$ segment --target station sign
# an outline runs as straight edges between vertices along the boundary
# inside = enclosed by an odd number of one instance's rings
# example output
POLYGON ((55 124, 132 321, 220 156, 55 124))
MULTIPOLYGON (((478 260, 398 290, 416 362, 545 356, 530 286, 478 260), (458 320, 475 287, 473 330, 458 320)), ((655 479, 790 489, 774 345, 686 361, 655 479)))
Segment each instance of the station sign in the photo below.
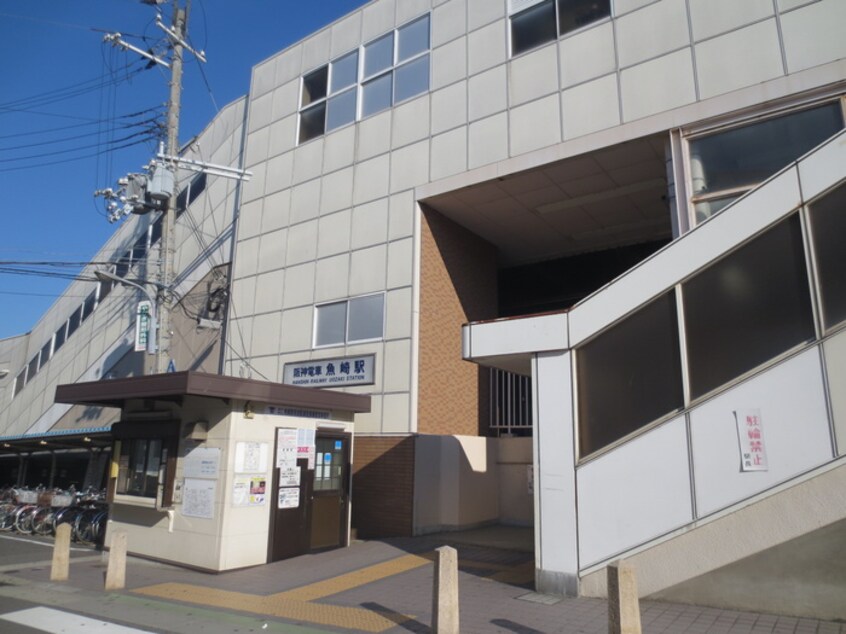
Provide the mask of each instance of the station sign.
POLYGON ((324 387, 335 388, 358 385, 374 385, 375 369, 375 354, 365 355, 287 363, 284 366, 282 383, 287 384, 308 387, 324 387))

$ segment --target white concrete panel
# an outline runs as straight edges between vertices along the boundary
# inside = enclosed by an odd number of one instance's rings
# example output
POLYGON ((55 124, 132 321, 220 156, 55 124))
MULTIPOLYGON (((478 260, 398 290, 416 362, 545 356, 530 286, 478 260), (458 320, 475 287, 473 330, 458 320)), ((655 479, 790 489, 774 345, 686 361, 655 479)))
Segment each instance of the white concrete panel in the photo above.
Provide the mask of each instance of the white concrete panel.
POLYGON ((355 166, 353 203, 357 205, 379 198, 387 196, 389 183, 389 171, 390 159, 388 155, 383 155, 370 160, 359 162, 355 166))
POLYGON ((242 202, 247 202, 265 195, 265 183, 266 165, 263 163, 249 167, 253 174, 252 179, 243 185, 242 196, 242 202))
POLYGON ((664 55, 690 44, 685 0, 662 0, 643 9, 618 18, 616 22, 616 33, 620 66, 624 68, 646 60, 664 55))
POLYGON ((289 217, 292 224, 297 223, 315 218, 319 215, 321 179, 315 179, 296 186, 291 191, 291 205, 289 217))
POLYGON ((281 316, 281 312, 273 312, 257 316, 254 321, 252 345, 253 355, 265 354, 270 351, 275 351, 279 349, 281 316))
POLYGON ((812 3, 817 2, 820 0, 777 0, 778 7, 781 12, 787 11, 812 3))
POLYGON ((350 295, 355 296, 384 290, 386 279, 386 264, 387 250, 385 244, 353 252, 351 256, 350 271, 350 295))
POLYGON ((245 154, 245 164, 248 169, 252 166, 267 159, 269 144, 269 128, 263 128, 252 133, 247 136, 245 154))
POLYGON ((385 369, 383 387, 384 392, 407 392, 410 388, 411 356, 411 342, 408 338, 403 340, 387 342, 384 347, 384 357, 385 369))
POLYGON ((758 375, 691 411, 691 438, 698 516, 702 517, 761 492, 832 459, 832 449, 819 352, 815 347, 758 375), (741 459, 734 411, 758 408, 762 419, 763 435, 769 471, 740 472, 741 459))
POLYGON ((561 122, 559 96, 556 94, 510 110, 511 124, 509 132, 510 152, 512 156, 518 155, 555 144, 561 142, 561 122), (538 125, 538 121, 543 121, 545 125, 538 125))
POLYGON ((382 432, 387 433, 407 433, 410 429, 410 398, 408 393, 400 393, 398 394, 387 394, 383 396, 382 421, 382 432))
POLYGON ((615 280, 609 286, 580 303, 569 313, 571 346, 576 346, 586 339, 693 273, 735 246, 786 215, 801 203, 796 169, 790 169, 771 180, 724 212, 715 216, 674 242, 654 256, 615 280))
POLYGON ((262 198, 242 205, 239 216, 238 233, 239 240, 244 240, 258 236, 261 232, 262 212, 263 202, 262 198))
POLYGON ((323 160, 323 172, 328 173, 352 165, 355 159, 355 154, 356 126, 348 126, 332 132, 325 137, 323 160))
POLYGON ((287 167, 287 173, 279 174, 283 183, 289 185, 292 179, 291 171, 293 154, 289 150, 293 149, 296 144, 297 126, 297 115, 295 114, 282 119, 278 120, 271 125, 270 130, 269 148, 268 153, 270 157, 275 157, 285 152, 290 157, 287 167))
POLYGON ((436 134, 467 123, 467 82, 461 81, 431 94, 431 107, 432 133, 436 134))
POLYGON ((282 313, 280 342, 278 350, 283 353, 311 349, 312 343, 313 307, 304 307, 291 310, 287 310, 282 313))
POLYGON ((579 468, 577 474, 579 507, 578 511, 580 566, 584 568, 662 535, 692 521, 691 493, 685 417, 681 416, 637 437, 579 468))
POLYGON ((331 43, 331 31, 327 28, 312 35, 303 41, 302 74, 306 74, 311 71, 329 62, 329 55, 331 43))
POLYGON ((783 71, 777 25, 774 18, 708 40, 695 46, 695 52, 700 95, 703 99, 747 86, 760 83, 782 75, 783 71))
POLYGON ((386 295, 386 302, 385 339, 393 339, 411 336, 412 288, 404 288, 390 291, 386 295))
MULTIPOLYGON (((281 269, 244 280, 243 289, 243 294, 251 292, 255 298, 254 313, 263 313, 281 310, 283 305, 283 292, 285 272, 282 268, 281 269)), ((248 315, 254 311, 237 310, 237 315, 248 315)), ((252 301, 252 298, 245 298, 244 302, 252 301)))
POLYGON ((315 290, 314 302, 322 302, 345 298, 348 294, 349 260, 349 255, 345 253, 334 257, 319 260, 316 265, 315 290))
POLYGON ((432 138, 431 147, 431 164, 430 171, 431 179, 435 180, 465 171, 467 167, 467 127, 460 127, 432 138))
POLYGON ((843 36, 843 26, 846 22, 846 3, 841 0, 823 0, 784 14, 781 19, 781 23, 788 68, 788 72, 793 73, 814 66, 846 57, 846 40, 843 36))
POLYGON ((392 126, 392 148, 398 148, 420 140, 429 136, 429 124, 430 118, 429 95, 425 94, 394 108, 392 126))
POLYGON ((419 17, 430 10, 431 6, 431 0, 405 0, 402 2, 396 2, 396 11, 395 22, 398 27, 419 17))
POLYGON ((355 414, 355 431, 357 434, 366 433, 377 433, 381 431, 382 411, 382 394, 371 394, 370 412, 355 414))
POLYGON ((237 246, 237 255, 234 266, 234 278, 236 279, 254 275, 256 272, 258 258, 260 239, 259 237, 248 240, 240 241, 237 246))
POLYGON ((512 107, 550 94, 558 90, 558 61, 557 46, 552 43, 521 55, 508 63, 508 71, 509 103, 512 107))
POLYGON ((616 60, 613 27, 612 22, 606 22, 596 26, 560 40, 558 45, 559 53, 560 83, 564 88, 608 74, 616 70, 616 60))
POLYGON ((388 198, 382 198, 354 208, 352 212, 352 225, 349 240, 351 249, 357 249, 385 242, 387 238, 388 222, 388 198))
POLYGON ((568 349, 567 327, 568 319, 567 314, 562 313, 535 317, 509 318, 487 322, 470 324, 462 328, 465 346, 470 358, 476 358, 514 354, 555 351, 568 349))
POLYGON ((774 11, 772 0, 747 0, 740 2, 733 0, 690 0, 690 11, 694 40, 697 41, 744 26, 773 15, 774 11))
MULTIPOLYGON (((238 316, 253 314, 254 310, 256 296, 255 292, 257 279, 254 275, 250 277, 239 279, 234 282, 232 288, 232 314, 238 316)), ((281 285, 277 293, 281 303, 281 285)))
POLYGON ((388 261, 387 288, 395 288, 405 286, 410 286, 412 283, 413 247, 413 240, 410 238, 392 242, 388 244, 388 261))
POLYGON ((468 54, 467 53, 469 75, 472 75, 493 67, 505 62, 507 58, 507 20, 502 19, 470 33, 467 40, 468 54))
POLYGON ((576 478, 574 462, 574 424, 573 417, 571 359, 570 353, 539 353, 533 365, 533 379, 536 398, 533 403, 534 418, 535 518, 535 568, 574 577, 578 571, 576 497, 576 478))
POLYGON ((393 110, 386 111, 363 120, 357 125, 359 131, 356 152, 356 160, 361 161, 388 152, 391 146, 391 123, 393 110))
POLYGON ((363 15, 362 38, 366 42, 379 36, 391 30, 395 24, 395 0, 378 0, 368 4, 363 10, 363 15))
POLYGON ((250 87, 250 91, 254 97, 267 93, 275 86, 275 61, 271 59, 254 67, 253 69, 250 87))
POLYGON ((249 112, 249 132, 253 132, 269 124, 271 119, 272 94, 268 93, 251 101, 249 112))
POLYGON ((802 194, 806 202, 811 200, 846 177, 846 133, 841 133, 837 136, 799 162, 798 167, 801 184, 802 194))
POLYGON ((351 210, 344 210, 333 214, 321 217, 318 221, 318 257, 325 257, 347 251, 350 247, 350 234, 351 218, 352 214, 351 210))
POLYGON ((506 159, 508 155, 508 115, 505 111, 501 113, 473 123, 469 125, 468 157, 469 167, 473 168, 506 159))
POLYGON ((390 188, 392 193, 412 188, 425 183, 429 181, 429 141, 425 140, 392 152, 391 157, 390 188))
POLYGON ((291 177, 293 157, 293 153, 289 152, 274 157, 267 162, 267 167, 265 185, 265 194, 273 194, 291 185, 291 177))
POLYGON ((433 50, 431 56, 431 89, 435 90, 465 78, 467 74, 467 37, 461 37, 433 50))
POLYGON ((469 30, 474 30, 506 15, 506 0, 467 0, 468 6, 468 26, 469 30))
POLYGON ((501 65, 472 77, 469 81, 469 119, 473 121, 487 116, 491 114, 505 110, 507 106, 507 65, 501 65))
POLYGON ((285 261, 287 266, 290 266, 311 260, 316 257, 317 232, 317 221, 311 221, 291 226, 288 230, 288 243, 285 261))
POLYGON ((331 57, 334 59, 358 47, 361 42, 362 16, 362 11, 356 11, 333 24, 331 28, 331 57))
POLYGON ((352 166, 324 176, 321 180, 321 187, 320 206, 321 214, 327 214, 350 207, 352 203, 353 183, 353 176, 354 172, 352 166))
POLYGON ((414 221, 417 210, 417 205, 415 201, 413 192, 407 191, 398 194, 392 195, 389 200, 389 206, 388 239, 393 240, 412 235, 414 227, 414 221))
POLYGON ((563 115, 563 136, 565 140, 580 136, 619 125, 620 121, 619 97, 617 75, 614 73, 605 77, 588 82, 562 92, 561 97, 563 115))
MULTIPOLYGON (((260 243, 261 247, 258 253, 257 272, 261 273, 280 268, 284 265, 287 248, 287 228, 270 233, 262 234, 260 243)), ((239 249, 239 258, 242 253, 239 249)))
POLYGON ((696 98, 694 83, 693 66, 690 49, 685 49, 674 53, 624 70, 621 74, 621 87, 624 121, 631 121, 693 102, 696 98))
POLYGON ((840 388, 846 384, 846 330, 824 342, 824 350, 828 387, 831 403, 831 407, 836 440, 839 455, 846 455, 846 391, 840 388))
POLYGON ((296 80, 301 76, 302 68, 302 44, 297 44, 275 57, 275 85, 281 85, 289 81, 296 80))
POLYGON ((293 183, 296 184, 318 177, 322 171, 322 165, 324 142, 325 138, 319 137, 297 147, 294 151, 293 183))
POLYGON ((432 13, 432 46, 437 47, 462 35, 466 32, 466 15, 467 9, 466 0, 452 0, 435 8, 432 13))
POLYGON ((291 308, 299 306, 310 305, 314 303, 315 272, 315 262, 308 262, 297 266, 288 267, 285 271, 285 278, 283 298, 285 308, 291 308))
POLYGON ((614 16, 620 16, 632 11, 663 0, 614 0, 614 16))
POLYGON ((290 190, 285 190, 278 193, 264 197, 264 206, 262 218, 262 232, 267 233, 281 228, 288 225, 290 210, 290 190))

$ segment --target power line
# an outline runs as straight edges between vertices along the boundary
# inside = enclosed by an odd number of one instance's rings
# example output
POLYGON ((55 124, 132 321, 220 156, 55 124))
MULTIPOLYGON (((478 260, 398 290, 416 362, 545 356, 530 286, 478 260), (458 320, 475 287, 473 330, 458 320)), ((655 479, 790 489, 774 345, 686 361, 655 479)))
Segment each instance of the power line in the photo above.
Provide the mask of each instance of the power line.
MULTIPOLYGON (((48 152, 24 156, 0 159, 0 163, 5 163, 36 158, 42 158, 75 152, 88 149, 95 147, 103 147, 101 142, 92 144, 48 152)), ((159 135, 152 133, 158 132, 158 128, 148 128, 123 137, 107 141, 105 145, 110 145, 116 143, 121 143, 145 135, 149 138, 154 138, 159 135)))
POLYGON ((156 140, 157 136, 152 136, 119 146, 114 147, 85 155, 68 158, 55 161, 51 161, 30 165, 4 168, 0 169, 0 173, 10 172, 62 164, 83 159, 99 156, 110 152, 135 146, 148 141, 156 140))

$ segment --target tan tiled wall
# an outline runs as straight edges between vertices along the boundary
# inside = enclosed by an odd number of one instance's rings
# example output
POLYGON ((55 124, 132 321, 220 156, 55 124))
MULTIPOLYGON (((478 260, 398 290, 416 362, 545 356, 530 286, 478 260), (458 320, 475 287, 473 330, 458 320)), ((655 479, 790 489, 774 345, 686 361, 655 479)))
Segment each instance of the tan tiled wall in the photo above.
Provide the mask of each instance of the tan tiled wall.
POLYGON ((421 253, 419 363, 419 396, 418 433, 475 435, 485 433, 489 406, 488 370, 461 359, 461 326, 469 321, 497 317, 496 253, 493 246, 435 211, 424 208, 422 214, 421 253))

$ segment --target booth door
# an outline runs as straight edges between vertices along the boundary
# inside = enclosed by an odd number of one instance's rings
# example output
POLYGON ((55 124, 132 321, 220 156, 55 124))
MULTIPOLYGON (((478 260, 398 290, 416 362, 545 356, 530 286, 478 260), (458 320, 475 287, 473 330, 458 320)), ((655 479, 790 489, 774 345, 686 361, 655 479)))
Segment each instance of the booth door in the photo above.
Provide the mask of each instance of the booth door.
POLYGON ((316 437, 316 456, 311 499, 310 549, 314 550, 348 545, 348 511, 350 484, 350 435, 340 432, 318 431, 316 437))
POLYGON ((309 549, 309 512, 312 480, 307 459, 301 459, 296 462, 299 473, 299 486, 280 486, 280 470, 274 467, 272 486, 271 536, 268 560, 272 562, 307 553, 309 549), (284 502, 280 497, 284 492, 284 502), (285 490, 280 493, 280 488, 285 490))

